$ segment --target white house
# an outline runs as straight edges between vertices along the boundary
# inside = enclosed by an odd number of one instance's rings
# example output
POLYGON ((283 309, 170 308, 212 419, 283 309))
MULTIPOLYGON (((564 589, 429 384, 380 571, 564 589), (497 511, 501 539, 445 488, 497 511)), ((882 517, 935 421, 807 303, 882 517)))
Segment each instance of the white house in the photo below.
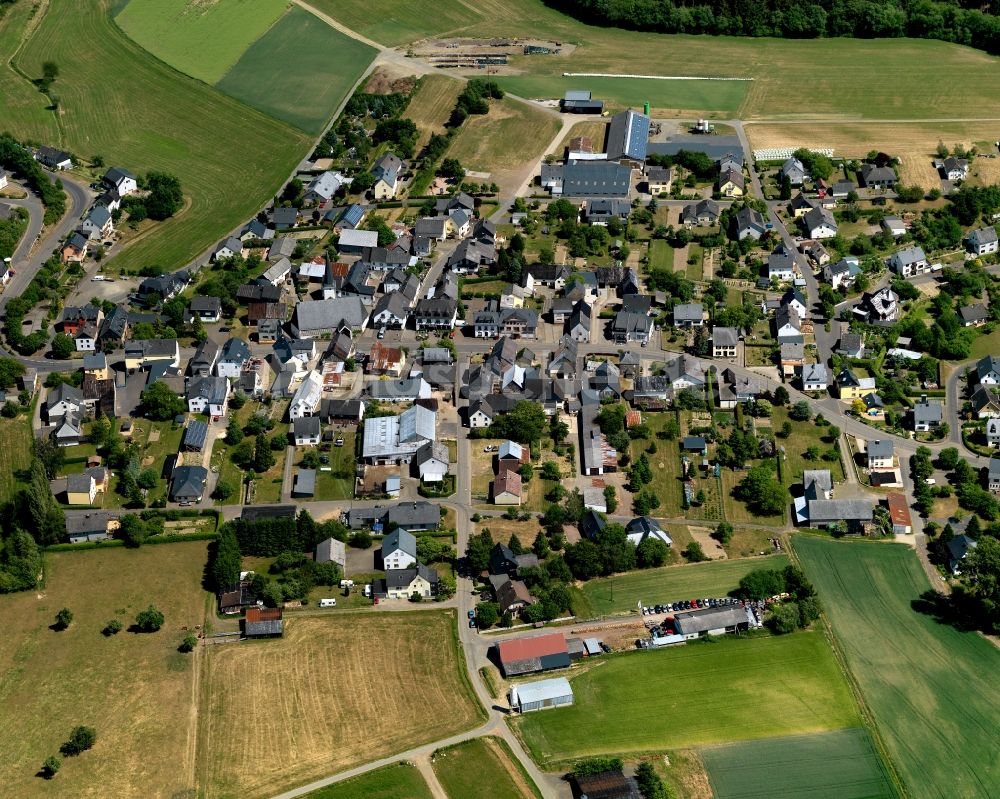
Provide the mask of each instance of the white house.
POLYGON ((292 421, 292 433, 295 446, 299 446, 318 445, 321 437, 321 421, 318 416, 299 417, 292 421))
POLYGON ((388 200, 394 198, 398 188, 399 176, 402 166, 402 162, 400 158, 391 152, 387 152, 377 160, 372 169, 372 173, 376 179, 372 190, 376 200, 388 200))
POLYGON ((215 367, 217 376, 238 379, 243 369, 244 364, 250 359, 250 350, 248 345, 244 340, 237 338, 229 338, 223 346, 215 367))
POLYGON ((90 211, 81 224, 80 229, 91 241, 106 238, 114 233, 114 227, 111 213, 105 206, 96 205, 90 211))
POLYGON ((805 231, 808 237, 812 239, 824 239, 836 237, 838 231, 838 227, 832 213, 826 209, 821 207, 815 208, 806 213, 803 219, 803 223, 805 231))
POLYGON ((243 255, 243 244, 240 239, 234 236, 230 236, 219 243, 212 254, 212 260, 218 260, 225 259, 243 255))
POLYGON ((82 325, 74 336, 75 348, 77 352, 94 352, 97 348, 97 334, 96 329, 88 325, 82 325))
POLYGON ((214 417, 223 417, 226 413, 230 384, 226 378, 208 376, 198 378, 192 381, 188 388, 187 394, 188 410, 192 413, 207 413, 214 417))
POLYGON ((442 443, 434 441, 427 441, 415 452, 414 459, 420 478, 424 482, 441 482, 448 473, 448 467, 449 455, 447 447, 442 443))
POLYGON ((289 416, 290 420, 313 415, 318 411, 322 397, 323 385, 322 376, 318 371, 314 370, 308 373, 295 393, 289 406, 289 416))
POLYGON ((138 185, 137 178, 128 171, 118 167, 113 167, 107 171, 102 180, 103 185, 117 192, 120 197, 125 197, 138 191, 138 185))
POLYGON ((390 570, 407 569, 417 564, 417 555, 416 538, 409 532, 398 528, 389 533, 383 538, 381 552, 384 570, 390 570))
POLYGON ((992 448, 1000 448, 1000 418, 991 418, 987 420, 986 429, 987 445, 992 448))
POLYGON ((974 230, 969 233, 966 239, 967 248, 973 254, 978 256, 998 252, 998 234, 993 226, 974 230))
POLYGON ((780 245, 777 249, 768 256, 767 275, 769 280, 789 281, 794 279, 794 258, 791 252, 780 245))
POLYGON ((894 465, 894 449, 893 442, 889 440, 874 439, 868 441, 866 449, 868 467, 871 469, 891 469, 894 465))
POLYGON ((918 246, 912 246, 896 252, 889 258, 889 266, 902 277, 910 277, 924 273, 930 269, 930 265, 922 248, 918 246))
POLYGON ((826 391, 829 381, 829 379, 825 365, 821 363, 816 363, 812 364, 804 364, 802 372, 803 391, 826 391))

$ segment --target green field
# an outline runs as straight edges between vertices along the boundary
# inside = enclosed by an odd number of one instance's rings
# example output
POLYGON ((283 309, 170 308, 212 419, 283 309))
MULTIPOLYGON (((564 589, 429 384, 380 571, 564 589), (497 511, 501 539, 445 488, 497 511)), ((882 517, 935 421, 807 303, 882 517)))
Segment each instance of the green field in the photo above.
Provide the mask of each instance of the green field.
POLYGON ((588 581, 580 588, 586 605, 577 610, 577 615, 594 616, 635 610, 639 601, 646 605, 687 599, 725 596, 738 587, 740 579, 750 571, 757 568, 782 569, 790 563, 786 555, 717 561, 634 571, 611 578, 602 578, 588 581))
POLYGON ((38 590, 0 596, 0 614, 5 626, 0 652, 0 744, 0 774, 4 795, 17 798, 193 796, 196 789, 193 743, 197 718, 197 661, 201 653, 182 654, 176 651, 186 632, 203 623, 208 595, 200 586, 207 556, 207 542, 47 553, 45 584, 38 590), (94 726, 98 736, 94 749, 78 757, 66 758, 56 780, 50 783, 35 776, 44 758, 57 753, 74 725, 94 726), (160 632, 145 634, 128 631, 138 612, 154 602, 166 619, 160 632), (55 614, 64 606, 73 612, 73 622, 61 633, 51 630, 55 614), (107 620, 118 618, 126 628, 111 638, 100 634, 107 620))
MULTIPOLYGON (((178 268, 217 240, 222 233, 255 214, 287 177, 310 144, 303 133, 223 95, 200 82, 183 75, 147 53, 110 21, 106 4, 96 0, 51 4, 15 62, 30 75, 41 74, 41 64, 57 53, 61 73, 53 89, 59 94, 63 137, 49 140, 86 158, 99 153, 109 162, 135 171, 164 170, 179 176, 189 205, 175 218, 156 225, 112 261, 123 269, 158 263, 168 269, 178 268)), ((38 129, 21 114, 3 119, 3 127, 19 136, 33 135, 38 129)))
MULTIPOLYGON (((785 446, 786 459, 783 471, 785 485, 801 483, 803 471, 814 469, 829 469, 835 483, 845 481, 844 470, 840 460, 830 461, 820 460, 810 461, 805 458, 806 450, 811 446, 818 446, 821 452, 825 452, 837 446, 837 441, 832 442, 824 440, 830 428, 826 426, 819 426, 812 422, 800 422, 792 421, 792 433, 788 439, 777 439, 778 446, 785 446)), ((784 407, 774 407, 771 424, 773 429, 779 429, 788 418, 788 409, 784 407)))
POLYGON ((363 2, 356 0, 311 0, 311 5, 334 18, 356 32, 388 46, 396 46, 432 35, 457 30, 478 22, 482 19, 482 14, 466 3, 450 0, 434 4, 433 13, 428 13, 428 7, 423 0, 370 0, 363 2))
POLYGON ((32 435, 28 420, 24 418, 15 419, 0 419, 0 504, 12 499, 23 483, 18 474, 31 466, 32 435))
POLYGON ((402 799, 432 799, 432 795, 423 778, 415 767, 408 763, 400 763, 369 772, 365 774, 307 794, 306 799, 402 799))
POLYGON ((46 109, 47 102, 28 78, 18 73, 10 63, 20 45, 25 28, 36 15, 36 7, 32 3, 23 2, 5 7, 6 11, 0 18, 0 118, 3 122, 0 127, 14 129, 11 120, 16 120, 17 127, 24 137, 40 141, 54 141, 58 135, 56 116, 46 109))
POLYGON ((962 632, 915 611, 910 604, 931 587, 914 551, 904 545, 846 542, 796 535, 792 544, 810 578, 814 581, 849 667, 908 793, 915 799, 944 799, 948 797, 995 797, 1000 780, 1000 715, 995 678, 1000 668, 1000 651, 977 634, 962 632))
POLYGON ((376 54, 374 49, 339 32, 308 11, 295 7, 255 42, 216 85, 218 89, 272 116, 313 134, 321 132, 344 98, 349 94, 376 54))
POLYGON ((528 780, 520 773, 504 748, 505 742, 492 738, 476 738, 435 752, 433 756, 433 769, 439 781, 451 799, 529 799, 537 794, 528 780))
POLYGON ((649 269, 664 269, 669 271, 673 271, 674 250, 664 239, 655 239, 650 241, 649 246, 649 269))
POLYGON ((730 636, 713 643, 696 642, 684 646, 616 655, 570 679, 576 697, 571 707, 530 714, 513 721, 536 761, 543 763, 562 762, 572 758, 606 753, 623 754, 824 731, 856 726, 860 720, 851 692, 821 631, 777 637, 738 638, 730 636))
POLYGON ((214 3, 193 3, 189 0, 130 0, 114 19, 129 36, 147 50, 171 66, 211 85, 217 82, 240 58, 249 46, 285 13, 287 5, 279 0, 220 0, 214 3))
POLYGON ((560 74, 505 76, 498 79, 502 87, 514 94, 531 99, 545 99, 560 98, 568 90, 591 90, 595 96, 604 99, 613 108, 630 107, 641 109, 646 101, 655 109, 683 109, 710 112, 735 113, 740 107, 751 85, 750 81, 701 81, 681 80, 677 81, 628 78, 594 77, 565 77, 560 74))
POLYGON ((865 728, 854 728, 812 735, 759 740, 705 749, 700 752, 708 774, 715 799, 796 799, 800 797, 814 796, 826 799, 895 799, 897 794, 865 728))

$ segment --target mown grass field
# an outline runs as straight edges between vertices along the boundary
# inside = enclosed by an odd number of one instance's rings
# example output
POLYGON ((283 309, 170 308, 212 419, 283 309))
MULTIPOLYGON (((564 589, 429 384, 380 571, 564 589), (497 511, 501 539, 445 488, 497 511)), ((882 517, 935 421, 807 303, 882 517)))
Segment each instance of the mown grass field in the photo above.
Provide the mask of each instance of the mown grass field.
POLYGON ((0 504, 12 499, 24 482, 17 475, 30 467, 33 441, 29 422, 23 418, 15 419, 0 419, 0 504))
POLYGON ((474 739, 435 752, 432 760, 434 772, 450 799, 531 799, 539 795, 535 787, 512 760, 502 740, 492 737, 474 739))
MULTIPOLYGON (((465 26, 462 35, 478 37, 507 36, 545 37, 577 45, 572 54, 556 56, 525 56, 513 58, 512 69, 535 87, 534 96, 559 97, 568 87, 562 72, 635 73, 649 75, 738 76, 754 77, 737 114, 744 118, 837 120, 847 117, 880 119, 967 118, 972 107, 979 118, 1000 117, 1000 95, 981 92, 983 86, 998 82, 1000 62, 986 53, 942 42, 901 39, 857 40, 845 39, 795 40, 663 35, 589 26, 546 6, 541 0, 482 0, 473 6, 465 0, 449 0, 436 4, 433 18, 420 14, 421 5, 414 0, 398 3, 382 0, 373 5, 365 0, 316 0, 333 17, 379 41, 394 45, 465 26), (380 31, 382 13, 393 20, 390 29, 380 31), (816 70, 816 64, 836 64, 836 68, 816 70)), ((636 98, 628 80, 613 79, 618 92, 601 96, 609 102, 628 105, 652 98, 636 98)), ((678 86, 676 102, 692 102, 694 90, 678 86)), ((709 93, 737 90, 712 88, 709 93)))
POLYGON ((512 722, 538 762, 551 764, 582 756, 644 752, 846 728, 859 724, 859 715, 849 688, 822 632, 815 631, 779 637, 739 638, 729 636, 715 643, 694 643, 664 650, 638 651, 609 657, 570 680, 575 695, 574 706, 524 716, 512 722))
POLYGON ((29 799, 36 797, 136 797, 185 795, 195 789, 194 760, 198 651, 187 655, 176 652, 185 631, 203 622, 208 595, 200 587, 208 550, 206 542, 146 546, 138 550, 111 549, 46 554, 46 582, 42 590, 0 596, 0 614, 5 628, 0 650, 0 742, 0 778, 5 796, 29 799), (76 758, 65 758, 57 779, 48 782, 35 776, 46 756, 55 754, 77 724, 93 726, 98 734, 94 749, 76 758), (119 618, 127 628, 151 602, 165 615, 164 627, 158 633, 138 634, 125 630, 107 639, 100 632, 109 619, 119 618), (49 629, 57 612, 65 606, 75 614, 71 626, 60 633, 49 629))
MULTIPOLYGON (((51 4, 15 62, 29 74, 40 74, 42 63, 58 52, 61 74, 54 88, 61 98, 62 141, 51 141, 87 158, 95 154, 133 171, 163 170, 177 175, 190 202, 177 217, 155 226, 111 262, 126 269, 157 263, 169 269, 178 268, 217 240, 220 235, 256 213, 292 170, 309 144, 304 133, 243 105, 180 73, 149 55, 113 24, 102 0, 51 4)), ((4 127, 22 137, 36 128, 21 125, 20 115, 4 119, 4 127)))
POLYGON ((55 114, 46 110, 47 100, 25 76, 17 73, 10 63, 16 52, 28 27, 38 21, 37 9, 34 4, 24 2, 5 7, 6 11, 0 18, 0 116, 4 129, 13 128, 13 123, 8 121, 14 119, 23 136, 43 142, 56 141, 59 133, 55 114))
POLYGON ((673 270, 674 252, 673 248, 664 240, 660 239, 650 240, 649 247, 649 269, 660 269, 673 270))
MULTIPOLYGON (((830 427, 816 425, 813 421, 803 422, 791 421, 792 433, 787 439, 776 438, 777 445, 785 447, 786 460, 783 469, 786 486, 801 482, 804 471, 814 469, 829 469, 835 483, 845 480, 843 467, 839 459, 834 461, 817 460, 813 461, 806 459, 805 454, 810 446, 817 446, 822 453, 838 446, 837 441, 825 441, 830 427)), ((776 407, 773 412, 771 424, 774 429, 779 429, 788 418, 788 408, 776 407)))
POLYGON ((640 601, 646 605, 690 599, 725 596, 738 587, 740 579, 750 571, 761 568, 782 569, 790 563, 786 555, 779 555, 762 558, 748 558, 671 566, 654 569, 638 570, 611 578, 602 578, 588 581, 580 588, 586 604, 576 612, 588 611, 590 616, 634 611, 640 601))
POLYGON ((457 99, 463 88, 463 82, 441 75, 429 75, 422 78, 419 88, 411 98, 404 115, 414 122, 419 130, 418 148, 426 144, 432 133, 442 133, 457 99))
POLYGON ((801 535, 793 537, 793 547, 823 600, 824 607, 850 669, 908 794, 916 799, 944 799, 948 797, 993 797, 1000 782, 1000 725, 998 719, 996 676, 1000 663, 1000 651, 977 634, 961 632, 913 609, 911 603, 931 587, 914 551, 904 545, 843 542, 801 535))
POLYGON ((474 726, 482 715, 472 696, 457 646, 454 613, 429 611, 376 614, 347 613, 289 619, 283 639, 215 647, 207 653, 200 732, 200 774, 206 797, 261 796, 456 733, 474 726), (295 745, 284 748, 280 759, 272 758, 275 741, 293 741, 295 745), (427 724, 427 712, 435 712, 434 724, 427 724))
POLYGON ((248 47, 285 13, 288 5, 278 0, 223 0, 211 4, 193 3, 188 0, 130 0, 114 19, 119 26, 135 41, 151 53, 182 72, 210 84, 216 83, 240 58, 248 47))
POLYGON ((372 771, 364 775, 340 782, 308 794, 306 799, 402 799, 432 799, 432 795, 419 771, 410 763, 400 763, 372 771))
POLYGON ((700 753, 708 773, 715 799, 789 799, 807 796, 820 796, 826 799, 894 799, 898 796, 865 728, 854 728, 811 735, 758 740, 705 749, 700 753))
POLYGON ((318 135, 374 58, 375 49, 341 33, 314 15, 295 6, 261 37, 250 46, 239 60, 216 85, 218 89, 249 105, 311 134, 318 135))

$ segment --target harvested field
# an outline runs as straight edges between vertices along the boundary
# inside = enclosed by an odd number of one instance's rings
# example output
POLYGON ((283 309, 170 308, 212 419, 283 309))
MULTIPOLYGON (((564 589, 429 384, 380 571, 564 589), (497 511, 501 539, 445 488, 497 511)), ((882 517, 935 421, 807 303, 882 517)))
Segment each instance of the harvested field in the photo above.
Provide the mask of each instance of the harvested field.
POLYGON ((432 133, 443 133, 447 122, 464 85, 461 81, 440 75, 430 75, 423 78, 417 91, 411 98, 404 115, 416 124, 420 133, 417 146, 418 151, 429 139, 432 133))
MULTIPOLYGON (((900 158, 900 177, 903 183, 920 185, 927 189, 937 186, 940 178, 932 163, 937 156, 935 151, 940 141, 950 148, 957 144, 970 148, 975 142, 994 141, 997 137, 999 123, 979 122, 960 123, 944 122, 892 123, 868 120, 855 123, 821 122, 811 123, 750 123, 745 128, 753 149, 793 146, 810 146, 818 148, 832 148, 836 157, 860 158, 872 150, 882 150, 900 158)), ((994 182, 1000 178, 1000 159, 979 158, 973 162, 973 172, 979 171, 982 182, 994 182)))
POLYGON ((604 146, 608 123, 603 121, 593 121, 579 122, 573 125, 553 153, 562 157, 571 140, 578 137, 586 137, 591 139, 593 152, 604 152, 604 146))
POLYGON ((207 594, 199 587, 207 555, 207 542, 47 553, 45 589, 0 596, 0 616, 6 623, 0 653, 0 749, 0 778, 5 796, 23 799, 62 797, 78 799, 169 797, 192 795, 196 788, 195 761, 198 669, 203 650, 184 655, 176 651, 186 631, 204 623, 207 594), (49 782, 35 776, 45 758, 55 753, 78 723, 94 727, 98 738, 93 750, 75 758, 65 758, 57 779, 49 782), (127 628, 152 601, 165 616, 165 624, 158 633, 142 634, 125 630, 109 638, 100 634, 107 621, 116 618, 127 628), (67 629, 56 633, 49 627, 62 607, 71 609, 74 619, 67 629))
POLYGON ((456 644, 453 612, 420 611, 395 614, 346 613, 320 617, 293 618, 287 622, 284 639, 215 647, 205 663, 203 722, 200 731, 202 781, 207 797, 241 796, 258 797, 471 728, 481 716, 468 684, 464 663, 456 644), (448 712, 429 727, 424 720, 428 708, 448 708, 448 712), (277 762, 272 756, 275 741, 294 741, 277 762), (271 697, 273 701, 247 702, 247 696, 271 697))

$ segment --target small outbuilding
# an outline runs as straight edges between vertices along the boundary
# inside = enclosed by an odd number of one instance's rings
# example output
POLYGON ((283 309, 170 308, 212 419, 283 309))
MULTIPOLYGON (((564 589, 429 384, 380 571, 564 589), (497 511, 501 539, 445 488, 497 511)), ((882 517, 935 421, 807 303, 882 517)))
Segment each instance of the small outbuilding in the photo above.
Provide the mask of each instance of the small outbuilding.
POLYGON ((513 710, 523 713, 546 709, 566 705, 573 705, 574 695, 568 679, 561 677, 530 682, 512 686, 510 690, 510 705, 513 710))

